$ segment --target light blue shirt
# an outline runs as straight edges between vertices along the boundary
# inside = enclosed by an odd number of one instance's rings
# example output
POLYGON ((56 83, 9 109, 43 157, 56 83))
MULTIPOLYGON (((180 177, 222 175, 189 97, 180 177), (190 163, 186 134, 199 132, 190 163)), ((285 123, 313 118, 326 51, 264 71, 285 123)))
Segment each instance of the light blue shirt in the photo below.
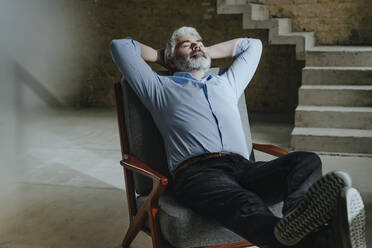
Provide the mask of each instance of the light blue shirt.
POLYGON ((253 76, 258 65, 262 51, 262 42, 257 39, 245 38, 240 40, 235 49, 235 59, 232 65, 224 74, 217 76, 209 75, 201 80, 195 79, 187 72, 177 72, 170 76, 161 76, 154 72, 141 57, 141 48, 137 42, 131 39, 113 40, 110 45, 110 50, 114 61, 125 78, 151 114, 163 138, 170 172, 173 173, 177 166, 188 158, 207 153, 224 152, 230 152, 238 154, 248 159, 251 151, 251 144, 247 144, 240 117, 238 106, 238 99, 241 95, 253 76))

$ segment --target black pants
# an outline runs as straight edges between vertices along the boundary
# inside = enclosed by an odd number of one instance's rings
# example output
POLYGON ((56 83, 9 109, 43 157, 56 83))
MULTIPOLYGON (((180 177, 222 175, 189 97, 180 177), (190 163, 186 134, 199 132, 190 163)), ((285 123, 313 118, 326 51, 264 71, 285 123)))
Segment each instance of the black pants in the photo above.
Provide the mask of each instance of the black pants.
POLYGON ((268 162, 252 162, 238 155, 213 158, 192 164, 178 171, 174 181, 174 195, 178 202, 190 208, 201 215, 210 217, 215 219, 227 228, 249 241, 258 246, 273 247, 281 247, 274 236, 273 231, 280 218, 276 217, 268 210, 267 206, 284 200, 283 213, 284 215, 293 209, 304 196, 309 187, 321 176, 321 160, 315 153, 305 152, 294 152, 268 162))

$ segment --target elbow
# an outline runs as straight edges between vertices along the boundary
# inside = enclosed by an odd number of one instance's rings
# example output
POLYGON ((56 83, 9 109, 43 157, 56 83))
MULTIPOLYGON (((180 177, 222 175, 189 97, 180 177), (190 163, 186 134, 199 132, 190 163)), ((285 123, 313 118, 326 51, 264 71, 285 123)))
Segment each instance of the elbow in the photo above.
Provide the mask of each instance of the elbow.
POLYGON ((126 38, 122 39, 115 39, 110 42, 109 47, 109 48, 111 51, 117 49, 119 47, 128 46, 132 43, 132 39, 130 38, 126 38))
POLYGON ((125 39, 115 39, 111 41, 109 45, 110 52, 111 51, 119 50, 118 49, 119 47, 123 47, 123 44, 124 46, 126 42, 125 39))
POLYGON ((130 38, 125 38, 123 39, 115 39, 110 42, 109 47, 111 54, 121 54, 132 55, 134 51, 137 54, 141 52, 139 47, 137 43, 133 40, 130 38))
POLYGON ((109 45, 109 50, 111 53, 112 54, 115 50, 117 46, 117 40, 112 40, 109 45))
POLYGON ((261 40, 256 38, 245 38, 246 42, 247 45, 245 49, 251 49, 258 52, 260 54, 261 54, 263 49, 263 45, 261 40))
POLYGON ((131 49, 130 46, 129 42, 125 39, 115 39, 111 41, 109 45, 109 50, 113 58, 122 56, 125 54, 129 54, 131 49))
POLYGON ((263 47, 263 45, 260 39, 253 39, 254 43, 254 45, 259 52, 262 53, 263 47))

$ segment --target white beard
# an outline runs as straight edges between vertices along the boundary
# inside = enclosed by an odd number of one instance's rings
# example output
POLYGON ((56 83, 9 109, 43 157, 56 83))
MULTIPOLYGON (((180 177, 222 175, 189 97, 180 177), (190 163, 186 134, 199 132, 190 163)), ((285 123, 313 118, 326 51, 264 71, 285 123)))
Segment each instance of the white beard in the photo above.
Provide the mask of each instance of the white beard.
POLYGON ((203 54, 205 55, 197 55, 191 58, 191 54, 185 56, 176 54, 174 61, 174 63, 178 71, 189 72, 201 71, 204 73, 208 71, 211 65, 211 60, 210 56, 206 53, 203 54))

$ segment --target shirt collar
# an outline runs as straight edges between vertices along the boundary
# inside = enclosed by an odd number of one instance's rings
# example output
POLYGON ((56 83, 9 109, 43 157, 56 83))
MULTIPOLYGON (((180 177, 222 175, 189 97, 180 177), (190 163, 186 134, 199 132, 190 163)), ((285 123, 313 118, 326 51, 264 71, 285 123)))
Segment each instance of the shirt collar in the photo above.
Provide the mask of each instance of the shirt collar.
POLYGON ((212 77, 213 76, 209 74, 208 76, 203 78, 204 79, 199 80, 195 79, 190 73, 186 72, 176 72, 172 75, 177 76, 184 77, 199 81, 207 81, 211 79, 212 77))

